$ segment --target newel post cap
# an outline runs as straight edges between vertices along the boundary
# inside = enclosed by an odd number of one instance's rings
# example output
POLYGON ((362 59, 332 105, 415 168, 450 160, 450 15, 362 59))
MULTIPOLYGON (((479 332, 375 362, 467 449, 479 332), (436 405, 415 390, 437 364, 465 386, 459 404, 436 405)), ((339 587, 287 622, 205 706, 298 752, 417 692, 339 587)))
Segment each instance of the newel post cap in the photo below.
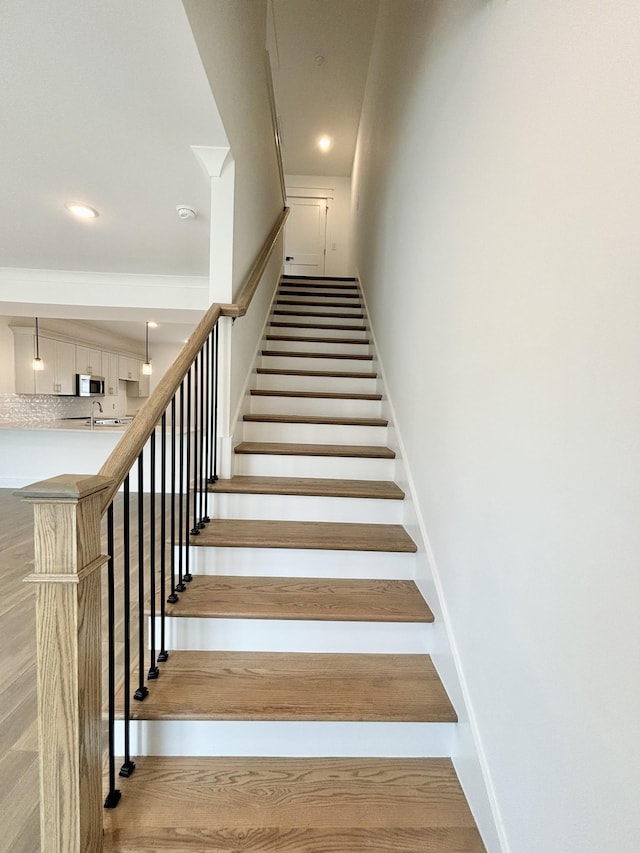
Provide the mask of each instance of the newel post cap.
POLYGON ((113 482, 111 478, 98 475, 65 474, 31 484, 15 491, 14 495, 25 501, 62 501, 77 502, 94 494, 103 491, 111 486, 113 482))

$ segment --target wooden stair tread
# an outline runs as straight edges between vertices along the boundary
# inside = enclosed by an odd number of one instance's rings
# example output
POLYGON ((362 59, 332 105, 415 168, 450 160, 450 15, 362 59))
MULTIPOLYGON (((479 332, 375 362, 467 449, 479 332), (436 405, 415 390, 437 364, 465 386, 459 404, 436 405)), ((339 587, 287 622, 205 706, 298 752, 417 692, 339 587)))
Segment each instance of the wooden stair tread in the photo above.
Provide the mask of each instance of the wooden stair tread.
POLYGON ((303 351, 262 350, 261 355, 268 357, 281 357, 304 358, 346 359, 351 360, 372 361, 374 357, 370 354, 334 353, 329 352, 303 351))
POLYGON ((321 343, 347 345, 367 345, 371 342, 367 339, 349 338, 337 338, 327 337, 280 335, 266 334, 265 339, 271 341, 303 342, 308 343, 321 343))
POLYGON ((190 538, 191 544, 198 546, 300 549, 374 551, 413 553, 418 549, 402 525, 305 521, 242 519, 216 519, 197 535, 190 538))
POLYGON ((384 427, 388 426, 388 420, 381 418, 334 417, 333 416, 309 415, 247 414, 243 416, 243 420, 247 422, 270 423, 285 423, 308 424, 348 426, 346 425, 361 426, 384 427))
POLYGON ((357 480, 318 478, 269 477, 261 476, 235 476, 230 479, 223 479, 209 485, 209 491, 219 493, 292 495, 305 496, 357 498, 402 500, 405 496, 403 491, 394 483, 390 481, 357 480))
POLYGON ((331 318, 331 317, 343 319, 364 319, 364 315, 361 313, 331 312, 316 310, 308 311, 308 312, 289 309, 283 309, 275 308, 273 314, 281 316, 307 316, 331 318))
POLYGON ((484 853, 484 848, 450 758, 389 759, 351 758, 172 758, 149 756, 140 761, 132 778, 118 780, 124 794, 118 808, 104 811, 104 852, 113 853, 136 850, 142 853, 188 853, 244 851, 248 853, 361 853, 484 853))
POLYGON ((379 458, 390 459, 395 458, 395 452, 389 448, 380 446, 354 445, 309 444, 278 442, 252 442, 244 441, 235 446, 234 452, 242 454, 315 456, 321 456, 357 458, 379 458))
POLYGON ((401 622, 424 623, 434 622, 433 615, 413 581, 393 580, 362 580, 265 577, 251 577, 195 575, 189 585, 188 594, 182 595, 179 602, 166 608, 167 615, 177 617, 231 618, 374 622, 401 622))
POLYGON ((349 400, 378 401, 382 400, 382 394, 360 394, 356 393, 322 392, 296 391, 269 389, 251 389, 249 393, 253 396, 265 396, 286 397, 303 398, 326 399, 349 400))
POLYGON ((270 324, 272 327, 292 329, 294 328, 315 329, 331 330, 350 331, 366 331, 366 327, 362 324, 358 325, 318 323, 286 322, 281 321, 271 321, 270 324))
POLYGON ((318 377, 345 378, 355 378, 374 379, 378 376, 376 372, 337 371, 317 371, 297 369, 267 368, 260 367, 255 370, 258 374, 281 375, 288 375, 318 377))
POLYGON ((359 654, 202 651, 173 651, 145 701, 132 703, 131 716, 133 720, 353 721, 404 722, 457 722, 457 716, 428 655, 359 654))

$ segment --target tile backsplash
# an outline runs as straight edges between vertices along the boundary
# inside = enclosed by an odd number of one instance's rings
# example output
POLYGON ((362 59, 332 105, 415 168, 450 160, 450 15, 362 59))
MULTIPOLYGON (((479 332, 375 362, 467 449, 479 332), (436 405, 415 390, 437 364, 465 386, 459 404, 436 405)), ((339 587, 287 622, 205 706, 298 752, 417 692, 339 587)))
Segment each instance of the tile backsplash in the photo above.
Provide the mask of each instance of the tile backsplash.
MULTIPOLYGON (((0 394, 0 423, 8 423, 37 425, 69 417, 89 416, 92 400, 88 398, 83 398, 49 395, 34 395, 0 394)), ((104 409, 111 414, 124 415, 127 407, 127 401, 126 394, 120 394, 116 397, 100 398, 104 409)))

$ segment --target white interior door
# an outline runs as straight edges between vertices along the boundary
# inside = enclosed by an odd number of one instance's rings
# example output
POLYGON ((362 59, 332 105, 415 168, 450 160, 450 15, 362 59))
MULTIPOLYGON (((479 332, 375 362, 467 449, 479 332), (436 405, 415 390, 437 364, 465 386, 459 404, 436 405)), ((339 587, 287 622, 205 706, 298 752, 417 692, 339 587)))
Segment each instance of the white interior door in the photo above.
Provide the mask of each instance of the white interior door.
POLYGON ((327 214, 327 200, 323 198, 288 198, 290 211, 285 228, 285 274, 303 276, 323 276, 325 271, 326 226, 327 214))

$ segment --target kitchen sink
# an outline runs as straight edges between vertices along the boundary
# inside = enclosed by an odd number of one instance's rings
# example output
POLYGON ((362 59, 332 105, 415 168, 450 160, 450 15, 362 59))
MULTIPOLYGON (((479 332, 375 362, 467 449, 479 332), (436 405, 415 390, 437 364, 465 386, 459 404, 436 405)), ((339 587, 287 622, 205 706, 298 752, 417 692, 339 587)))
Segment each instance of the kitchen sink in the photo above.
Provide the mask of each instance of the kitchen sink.
MULTIPOLYGON (((94 418, 94 426, 115 426, 126 425, 132 422, 132 417, 122 417, 120 418, 94 418)), ((87 425, 91 423, 91 420, 89 417, 86 421, 87 425)))

